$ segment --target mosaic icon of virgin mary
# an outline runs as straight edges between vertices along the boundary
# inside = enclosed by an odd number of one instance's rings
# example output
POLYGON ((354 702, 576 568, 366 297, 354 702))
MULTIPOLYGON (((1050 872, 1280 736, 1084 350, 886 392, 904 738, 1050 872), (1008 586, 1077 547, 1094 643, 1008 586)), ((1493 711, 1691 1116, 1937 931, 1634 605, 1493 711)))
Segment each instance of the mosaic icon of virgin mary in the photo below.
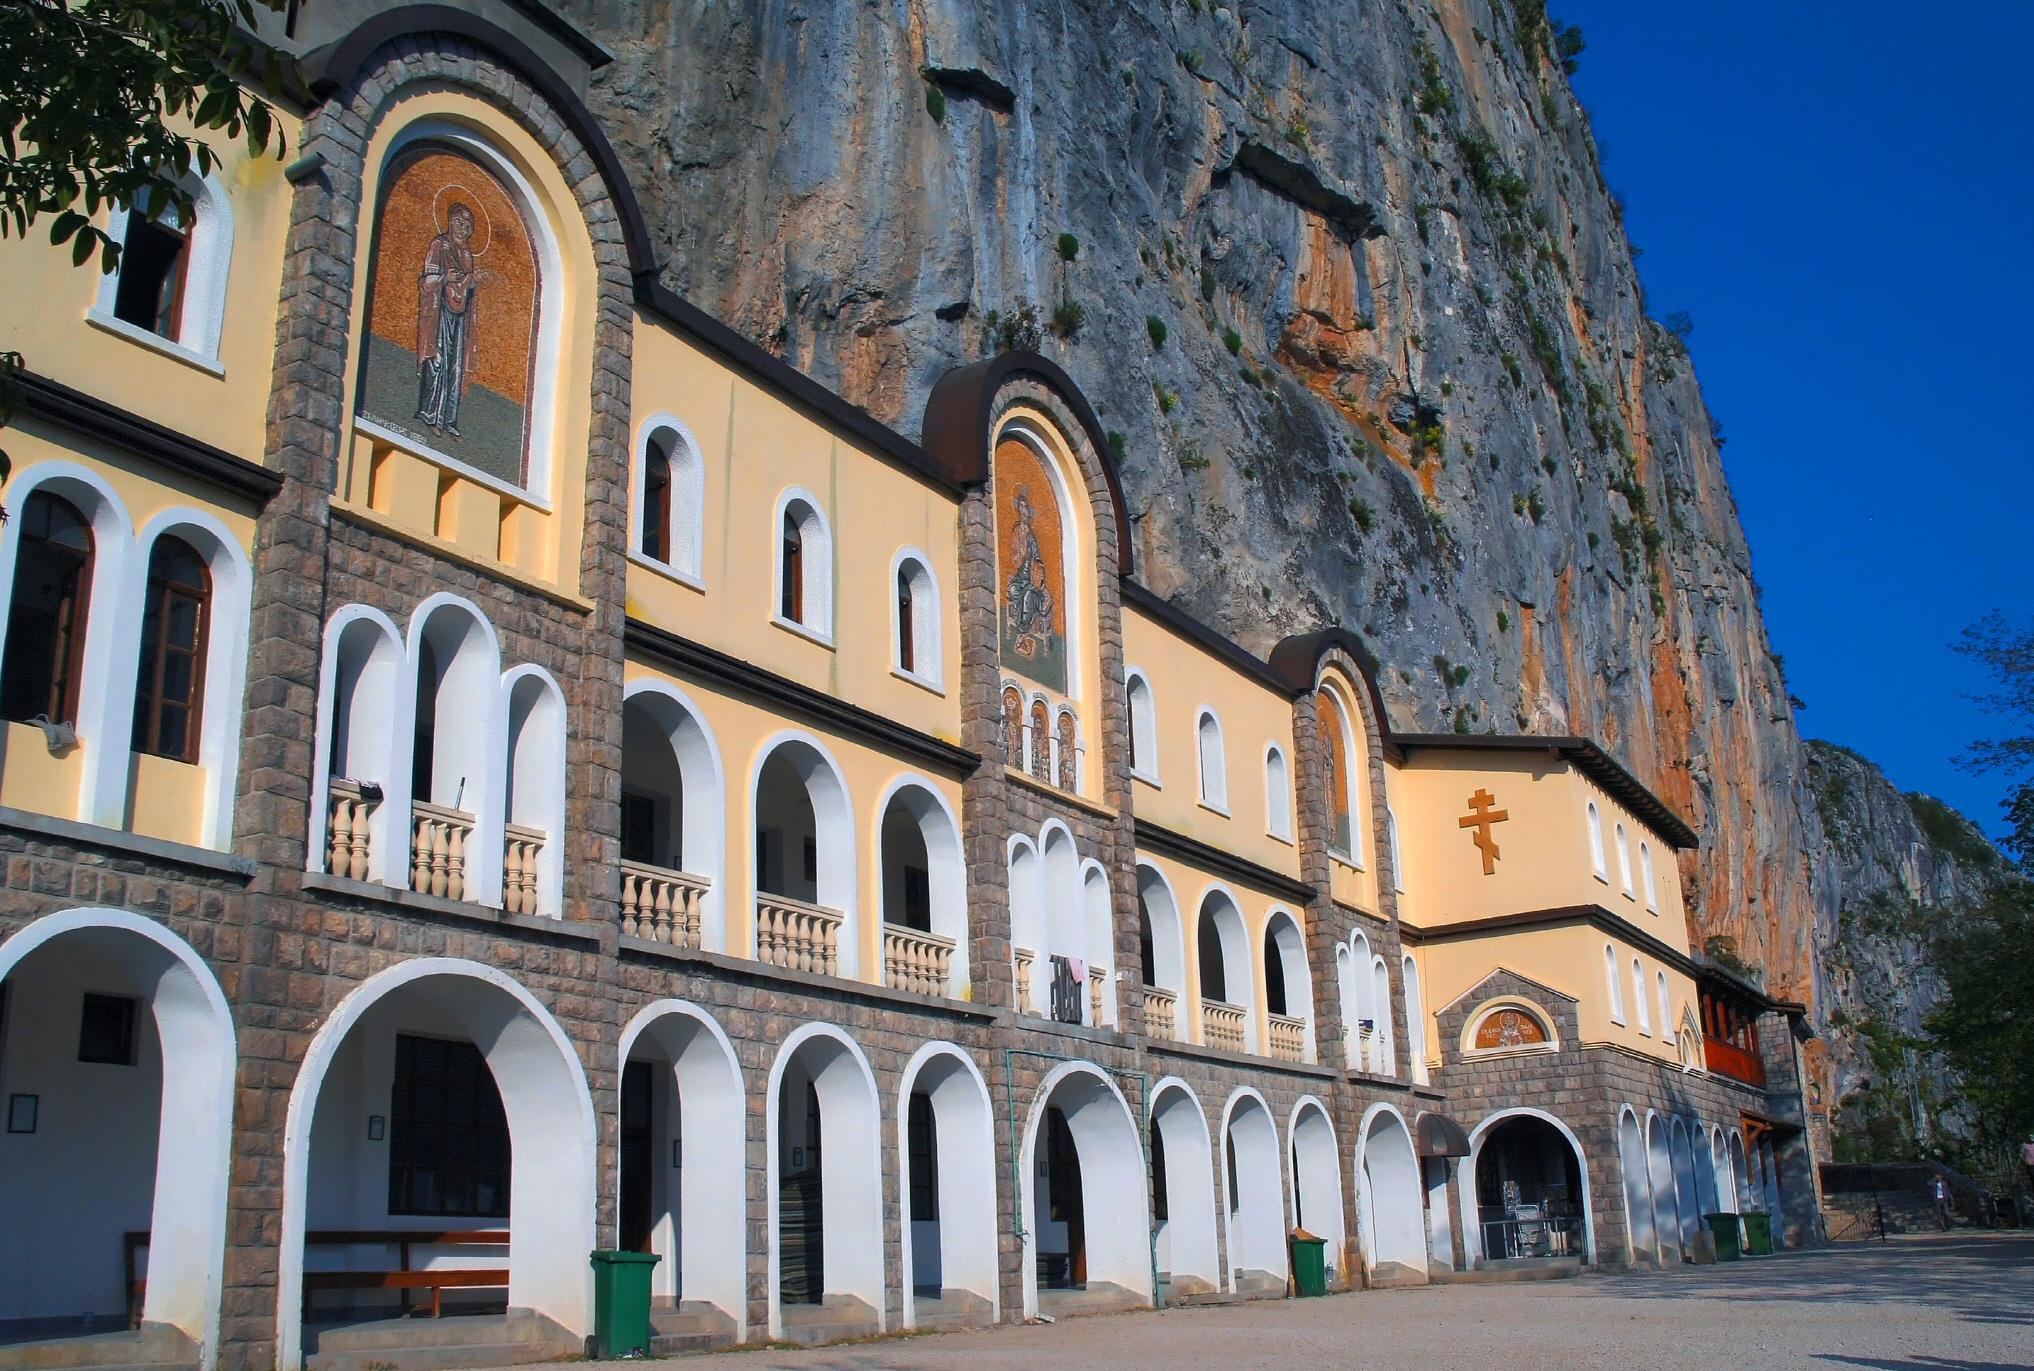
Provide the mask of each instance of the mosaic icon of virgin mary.
POLYGON ((455 200, 447 212, 447 228, 431 240, 419 281, 418 337, 418 419, 431 428, 459 436, 458 420, 479 333, 479 288, 488 274, 477 269, 471 245, 476 227, 473 207, 455 200))
POLYGON ((1035 530, 1033 509, 1026 489, 1019 486, 1014 498, 1016 517, 1011 558, 1014 569, 1006 589, 1007 631, 1020 658, 1052 657, 1056 639, 1053 597, 1048 581, 1043 553, 1035 530))

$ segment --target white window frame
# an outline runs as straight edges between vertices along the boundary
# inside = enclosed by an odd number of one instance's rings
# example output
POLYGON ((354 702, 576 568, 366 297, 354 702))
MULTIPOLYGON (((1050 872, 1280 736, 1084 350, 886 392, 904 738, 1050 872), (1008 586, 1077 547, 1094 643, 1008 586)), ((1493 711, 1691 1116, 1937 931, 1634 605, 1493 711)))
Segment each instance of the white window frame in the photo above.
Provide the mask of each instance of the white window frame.
POLYGON ((1608 873, 1603 831, 1600 810, 1595 801, 1590 799, 1586 808, 1586 820, 1593 876, 1599 881, 1608 884, 1608 873))
POLYGON ((1665 970, 1656 970, 1655 974, 1658 1008, 1664 1035, 1670 1035, 1673 1030, 1672 1002, 1668 979, 1665 970))
POLYGON ((702 452, 691 430, 674 415, 661 411, 639 425, 632 458, 632 499, 628 559, 703 592, 705 484, 705 465, 702 452), (669 521, 664 538, 671 555, 661 560, 641 551, 643 523, 648 516, 646 504, 647 453, 650 443, 659 433, 669 431, 675 439, 669 459, 671 475, 668 491, 669 521))
MULTIPOLYGON (((215 176, 181 178, 183 187, 193 198, 196 223, 188 237, 178 337, 171 339, 121 319, 114 313, 120 272, 102 276, 87 318, 91 324, 221 378, 226 373, 220 355, 234 235, 233 214, 228 196, 215 176)), ((125 243, 131 217, 129 208, 117 205, 109 214, 106 232, 117 242, 125 243)))
POLYGON ((1633 957, 1631 961, 1632 984, 1635 1006, 1637 1030, 1641 1035, 1651 1037, 1652 1029, 1643 964, 1639 958, 1633 957))
POLYGON ((1621 892, 1626 899, 1635 899, 1635 894, 1628 831, 1621 821, 1614 826, 1615 842, 1618 860, 1621 892))
POLYGON ((931 559, 920 549, 908 545, 897 552, 892 561, 888 581, 891 625, 890 636, 893 675, 937 694, 944 695, 943 604, 938 581, 931 569, 931 559), (896 600, 896 583, 907 567, 916 569, 912 579, 913 645, 916 665, 907 669, 902 660, 902 627, 896 600))
POLYGON ((1125 670, 1126 707, 1131 743, 1131 775, 1155 788, 1161 788, 1155 691, 1143 669, 1133 666, 1125 670), (1142 689, 1142 707, 1139 702, 1140 685, 1142 689))
POLYGON ((1653 859, 1649 842, 1641 840, 1639 848, 1641 875, 1645 897, 1645 905, 1649 912, 1659 913, 1658 890, 1653 859))
POLYGON ((782 492, 773 507, 768 535, 772 561, 770 623, 829 649, 833 648, 833 537, 823 507, 818 498, 803 488, 791 487, 782 492), (783 586, 782 528, 787 512, 797 519, 801 538, 802 607, 805 618, 792 621, 781 613, 783 586), (793 506, 803 506, 804 518, 793 513, 793 506))
POLYGON ((1226 745, 1221 721, 1211 706, 1203 705, 1196 711, 1195 753, 1199 776, 1199 802, 1201 806, 1226 817, 1229 813, 1227 785, 1226 745), (1214 767, 1211 782, 1206 727, 1213 724, 1214 767))
POLYGON ((1622 973, 1615 945, 1607 942, 1604 949, 1606 964, 1609 1015, 1614 1024, 1621 1026, 1627 1023, 1622 990, 1622 973))
POLYGON ((1266 819, 1267 834, 1274 839, 1289 844, 1293 842, 1294 803, 1290 761, 1285 752, 1276 742, 1268 744, 1265 753, 1266 819))

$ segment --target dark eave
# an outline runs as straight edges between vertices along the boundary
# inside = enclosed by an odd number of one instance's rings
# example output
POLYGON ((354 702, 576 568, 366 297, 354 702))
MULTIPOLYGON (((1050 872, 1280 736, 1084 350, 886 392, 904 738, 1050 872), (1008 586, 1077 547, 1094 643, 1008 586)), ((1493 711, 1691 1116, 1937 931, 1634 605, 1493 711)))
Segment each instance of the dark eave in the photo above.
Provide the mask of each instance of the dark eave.
POLYGON ((1498 932, 1587 923, 1615 939, 1620 940, 1693 977, 1701 975, 1701 966, 1688 954, 1624 920, 1599 904, 1580 904, 1485 917, 1421 929, 1414 935, 1402 925, 1402 936, 1426 944, 1465 940, 1498 932))
POLYGON ((1161 597, 1137 581, 1125 576, 1121 583, 1123 604, 1138 610, 1181 637, 1216 656, 1285 697, 1292 698, 1304 692, 1296 690, 1266 662, 1245 648, 1161 597))
POLYGON ((1395 742, 1407 752, 1420 749, 1466 751, 1517 752, 1543 751, 1558 754, 1594 781, 1674 847, 1690 850, 1699 846, 1699 837, 1683 819, 1595 741, 1569 736, 1432 734, 1394 734, 1395 742))
POLYGON ((27 415, 92 439, 157 465, 189 476, 263 506, 280 491, 284 478, 273 470, 33 372, 21 372, 16 378, 22 397, 22 409, 27 415))
POLYGON ((1302 906, 1311 902, 1317 893, 1314 887, 1276 870, 1248 860, 1138 816, 1134 822, 1134 833, 1138 845, 1229 877, 1302 906))

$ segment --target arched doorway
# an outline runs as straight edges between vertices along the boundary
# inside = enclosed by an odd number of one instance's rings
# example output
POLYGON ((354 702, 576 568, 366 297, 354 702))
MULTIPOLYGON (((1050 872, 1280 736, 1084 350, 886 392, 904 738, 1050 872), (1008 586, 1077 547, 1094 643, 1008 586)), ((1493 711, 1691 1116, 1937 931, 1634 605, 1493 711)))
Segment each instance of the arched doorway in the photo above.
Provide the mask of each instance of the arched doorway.
POLYGON ((1158 1085, 1152 1096, 1151 1147, 1152 1214, 1157 1268, 1168 1297, 1216 1292, 1221 1282, 1214 1185, 1214 1167, 1207 1120, 1198 1099, 1184 1083, 1172 1077, 1158 1085))
POLYGON ((940 1327, 993 1322, 1000 1312, 997 1272, 997 1229, 993 1114, 985 1082, 975 1062, 953 1043, 931 1043, 920 1049, 905 1069, 899 1091, 899 1144, 903 1266, 907 1276, 903 1307, 905 1327, 940 1327))
POLYGON ((719 750, 695 706, 662 681, 640 680, 628 686, 623 710, 621 873, 623 931, 648 940, 728 952, 725 869, 727 799, 719 750))
POLYGON ((1255 973, 1246 929, 1236 901, 1219 887, 1205 894, 1197 921, 1196 947, 1202 1041, 1207 1046, 1234 1052, 1255 1052, 1257 1041, 1252 1002, 1255 973))
POLYGON ((1026 1317, 1072 1306, 1087 1309, 1149 1305, 1153 1295, 1144 1150, 1129 1106, 1113 1083, 1095 1065, 1077 1062, 1060 1064, 1045 1076, 1027 1123, 1020 1167, 1026 1317), (1078 1289, 1086 1298, 1067 1295, 1078 1289))
POLYGON ((1295 1107, 1289 1128, 1289 1149, 1292 1166, 1291 1225, 1324 1240, 1330 1289, 1342 1283, 1345 1273, 1341 1271, 1346 1235, 1338 1149, 1332 1123, 1322 1102, 1307 1096, 1295 1107))
POLYGON ((1658 1258, 1662 1264, 1682 1260, 1673 1163, 1666 1125, 1658 1113, 1649 1113, 1646 1121, 1645 1144, 1646 1169, 1652 1205, 1653 1230, 1656 1237, 1658 1258))
POLYGON ((908 777, 895 782, 880 805, 879 848, 885 979, 890 988, 941 997, 957 997, 970 982, 965 873, 958 822, 949 805, 926 781, 908 777))
POLYGON ((1427 1273, 1425 1224, 1420 1173, 1411 1136, 1403 1118, 1388 1105, 1373 1105, 1364 1118, 1358 1158, 1359 1187, 1358 1202, 1360 1231, 1366 1260, 1375 1282, 1382 1284, 1423 1281, 1427 1273))
POLYGON ((769 745, 756 772, 753 790, 756 957, 767 964, 847 978, 857 978, 861 964, 860 934, 856 918, 856 861, 854 827, 848 788, 836 763, 816 739, 788 733, 769 745))
POLYGON ((626 1028, 621 1038, 617 1192, 619 1247, 661 1256, 652 1274, 657 1333, 736 1342, 747 1336, 744 1100, 741 1073, 731 1043, 710 1014, 684 1001, 664 1000, 645 1007, 626 1028))
POLYGON ((1635 1267, 1646 1261, 1654 1259, 1658 1249, 1658 1239, 1654 1225, 1650 1178, 1643 1134, 1633 1111, 1627 1107, 1620 1112, 1618 1131, 1620 1168, 1626 1213, 1627 1235, 1627 1260, 1635 1267))
MULTIPOLYGON (((506 1282, 444 1292, 445 1308, 483 1315, 530 1310, 564 1330, 558 1346, 569 1353, 591 1328, 591 1279, 583 1254, 595 1240, 595 1119, 581 1064, 563 1029, 529 991, 497 969, 453 958, 417 958, 395 964, 358 986, 332 1012, 309 1045, 291 1097, 285 1131, 278 1299, 278 1365, 294 1369, 308 1350, 342 1351, 356 1335, 347 1326, 384 1319, 402 1308, 396 1292, 361 1288, 358 1274, 396 1267, 396 1246, 381 1236, 349 1243, 344 1234, 381 1235, 402 1227, 507 1237, 412 1248, 416 1264, 499 1272, 506 1256, 506 1282)), ((478 1342, 502 1342, 502 1331, 478 1325, 470 1335, 478 1342)), ((545 1342, 544 1324, 531 1324, 530 1341, 545 1342)))
POLYGON ((1140 924, 1141 973, 1145 988, 1144 1031, 1154 1037, 1173 1040, 1183 1037, 1179 1009, 1185 983, 1181 917, 1170 886, 1161 872, 1147 864, 1140 864, 1137 871, 1140 924))
POLYGON ((1223 1133, 1230 1291, 1236 1293, 1281 1293, 1287 1284, 1288 1266, 1282 1203, 1282 1170, 1277 1126, 1262 1095, 1243 1089, 1230 1098, 1223 1133))
POLYGON ((880 1110, 873 1075, 859 1046, 831 1025, 808 1024, 788 1036, 771 1071, 768 1123, 771 1333, 794 1340, 811 1341, 881 1330, 884 1306, 883 1223, 880 1171, 880 1110))
POLYGON ((1587 1251, 1587 1197, 1583 1159, 1567 1134, 1548 1118, 1527 1112, 1503 1116, 1478 1132, 1469 1165, 1474 1169, 1478 1248, 1485 1261, 1583 1258, 1587 1251))
POLYGON ((51 1335, 127 1325, 132 1292, 125 1273, 126 1233, 146 1233, 135 1273, 146 1281, 136 1313, 145 1324, 172 1328, 190 1341, 189 1357, 216 1364, 225 1243, 226 1199, 236 1057, 232 1016, 211 970, 186 942, 155 921, 111 909, 80 909, 42 917, 0 944, 0 1009, 7 1032, 0 1044, 0 1072, 10 1096, 31 1098, 34 1105, 10 1107, 9 1130, 0 1134, 0 1202, 8 1237, 0 1246, 0 1319, 48 1321, 51 1335))
POLYGON ((1264 976, 1267 1018, 1272 1056, 1311 1063, 1314 1052, 1312 989, 1303 940, 1296 921, 1289 912, 1275 909, 1267 920, 1264 937, 1264 976))
POLYGON ((1692 1251, 1701 1222, 1696 1163, 1687 1123, 1684 1119, 1676 1118, 1671 1122, 1669 1135, 1681 1245, 1684 1252, 1692 1251))

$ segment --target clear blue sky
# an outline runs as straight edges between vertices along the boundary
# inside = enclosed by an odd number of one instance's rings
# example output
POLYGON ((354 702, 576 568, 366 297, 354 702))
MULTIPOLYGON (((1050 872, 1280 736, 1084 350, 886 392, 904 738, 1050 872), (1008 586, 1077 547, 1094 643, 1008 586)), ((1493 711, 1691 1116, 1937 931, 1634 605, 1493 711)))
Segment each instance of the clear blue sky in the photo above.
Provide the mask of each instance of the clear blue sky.
POLYGON ((1947 644, 1989 609, 2034 615, 2034 80, 2034 2, 1977 0, 1922 7, 1871 0, 1848 4, 1551 0, 1555 19, 1580 26, 1587 44, 1574 85, 1590 113, 1611 188, 1622 196, 1654 316, 1686 309, 1696 323, 1691 346, 1710 409, 1726 428, 1725 463, 1750 540, 1770 634, 1804 709, 1801 731, 1851 747, 1878 762, 1900 788, 1935 793, 1998 834, 2004 781, 1962 773, 1951 759, 1969 740, 2009 728, 1963 697, 1989 682, 1947 644))

